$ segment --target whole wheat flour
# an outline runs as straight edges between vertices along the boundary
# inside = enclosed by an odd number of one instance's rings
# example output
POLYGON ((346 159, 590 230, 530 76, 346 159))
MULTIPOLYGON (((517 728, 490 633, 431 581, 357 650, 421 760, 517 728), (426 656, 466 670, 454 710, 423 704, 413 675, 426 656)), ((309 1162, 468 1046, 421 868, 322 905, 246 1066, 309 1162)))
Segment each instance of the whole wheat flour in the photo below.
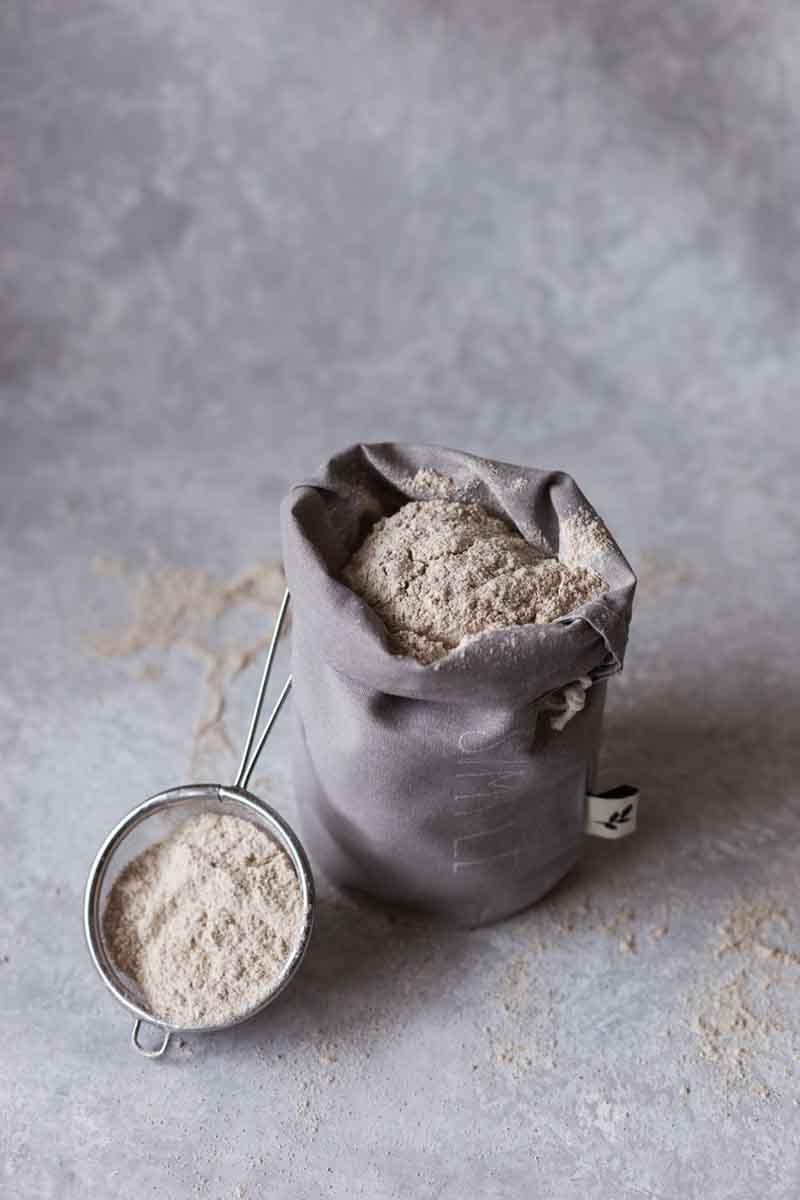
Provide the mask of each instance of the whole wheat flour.
POLYGON ((407 503, 392 515, 379 520, 344 568, 341 579, 372 607, 384 622, 394 654, 411 655, 423 663, 433 663, 458 646, 461 642, 486 630, 530 623, 546 623, 567 614, 600 593, 605 585, 599 575, 575 562, 563 562, 528 542, 505 522, 490 515, 482 506, 438 498, 407 503))
POLYGON ((303 918, 300 885, 288 855, 267 833, 241 818, 226 814, 204 814, 186 821, 162 841, 147 848, 124 868, 111 889, 103 920, 104 933, 113 962, 138 985, 152 1014, 182 1028, 221 1024, 254 1008, 274 988, 296 944, 303 918))

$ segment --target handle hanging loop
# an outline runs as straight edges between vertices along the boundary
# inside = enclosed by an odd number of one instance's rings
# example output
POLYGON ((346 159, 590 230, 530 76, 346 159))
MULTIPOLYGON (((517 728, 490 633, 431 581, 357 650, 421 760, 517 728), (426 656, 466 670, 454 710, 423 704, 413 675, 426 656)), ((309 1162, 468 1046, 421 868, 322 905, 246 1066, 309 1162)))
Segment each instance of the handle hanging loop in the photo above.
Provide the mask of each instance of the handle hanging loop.
POLYGON ((131 1041, 133 1046, 139 1054, 147 1058, 158 1058, 162 1056, 166 1050, 171 1038, 171 1031, 162 1028, 162 1039, 160 1043, 152 1049, 148 1049, 143 1046, 139 1040, 139 1035, 143 1021, 138 1018, 134 1023, 131 1035, 131 1041))

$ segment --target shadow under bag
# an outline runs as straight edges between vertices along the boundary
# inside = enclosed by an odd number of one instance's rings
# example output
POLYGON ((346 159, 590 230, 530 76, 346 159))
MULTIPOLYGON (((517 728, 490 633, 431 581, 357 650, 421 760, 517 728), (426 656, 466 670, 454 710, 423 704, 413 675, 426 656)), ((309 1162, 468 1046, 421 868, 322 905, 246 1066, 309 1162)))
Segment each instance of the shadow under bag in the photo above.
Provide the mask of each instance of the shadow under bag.
POLYGON ((622 667, 636 582, 634 573, 609 535, 587 545, 584 564, 602 576, 608 589, 569 616, 551 622, 486 631, 430 666, 390 652, 383 622, 337 576, 376 521, 410 500, 424 498, 413 478, 422 467, 454 481, 456 498, 479 503, 539 545, 543 538, 557 555, 569 519, 600 521, 574 481, 566 474, 510 465, 439 447, 385 443, 353 446, 330 459, 317 476, 293 487, 281 506, 284 559, 293 606, 293 772, 303 837, 312 857, 333 882, 469 926, 495 920, 531 904, 553 887, 578 859, 584 842, 587 798, 594 786, 607 678, 622 667), (580 679, 588 689, 583 707, 573 711, 563 690, 580 679))

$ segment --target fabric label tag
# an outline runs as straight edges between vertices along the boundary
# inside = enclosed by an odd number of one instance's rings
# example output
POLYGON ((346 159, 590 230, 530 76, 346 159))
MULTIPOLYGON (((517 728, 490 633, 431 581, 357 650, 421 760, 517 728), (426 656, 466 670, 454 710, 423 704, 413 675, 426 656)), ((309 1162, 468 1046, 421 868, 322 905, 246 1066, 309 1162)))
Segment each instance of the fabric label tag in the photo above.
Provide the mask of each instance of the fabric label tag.
POLYGON ((636 829, 639 789, 628 785, 622 785, 601 794, 587 794, 586 803, 585 834, 608 839, 615 839, 631 835, 636 829))

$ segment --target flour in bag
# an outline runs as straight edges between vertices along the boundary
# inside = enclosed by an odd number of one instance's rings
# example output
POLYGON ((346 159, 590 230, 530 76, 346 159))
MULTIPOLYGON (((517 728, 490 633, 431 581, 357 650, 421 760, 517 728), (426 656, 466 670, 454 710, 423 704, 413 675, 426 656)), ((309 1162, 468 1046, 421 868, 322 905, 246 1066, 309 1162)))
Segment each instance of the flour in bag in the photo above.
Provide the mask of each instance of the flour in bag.
POLYGON ((518 532, 479 505, 441 498, 408 502, 395 513, 378 521, 342 571, 342 579, 375 610, 385 625, 393 653, 412 656, 425 664, 436 662, 468 638, 490 629, 533 623, 546 623, 569 613, 604 590, 605 584, 599 575, 575 561, 564 562, 525 540, 518 532))

